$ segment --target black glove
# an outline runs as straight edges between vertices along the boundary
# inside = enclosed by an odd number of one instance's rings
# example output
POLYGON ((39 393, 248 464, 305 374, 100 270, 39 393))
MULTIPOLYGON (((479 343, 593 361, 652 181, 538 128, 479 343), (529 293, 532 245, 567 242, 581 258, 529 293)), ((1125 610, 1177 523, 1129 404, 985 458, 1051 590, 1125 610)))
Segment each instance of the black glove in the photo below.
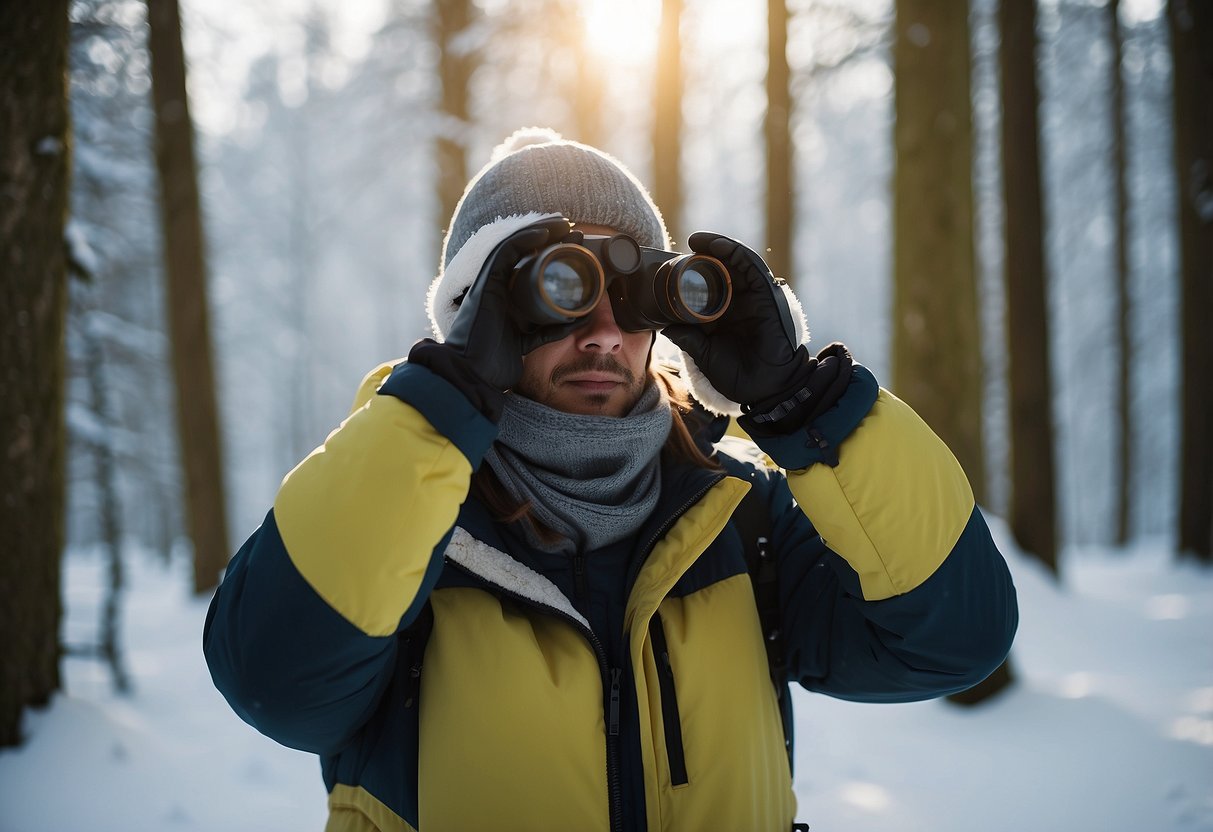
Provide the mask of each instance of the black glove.
POLYGON ((729 271, 733 293, 730 306, 720 318, 710 324, 667 326, 663 333, 691 357, 715 389, 747 410, 768 400, 789 398, 805 386, 812 369, 807 349, 797 343, 791 310, 781 288, 760 255, 734 240, 714 233, 698 232, 689 237, 690 248, 698 253, 711 255, 722 261, 729 271))
POLYGON ((518 261, 550 244, 572 238, 570 221, 561 218, 541 221, 516 232, 498 245, 489 256, 463 298, 450 330, 442 344, 427 340, 414 345, 408 361, 426 366, 460 388, 480 410, 495 419, 500 413, 502 393, 515 385, 522 374, 522 356, 540 345, 566 337, 578 324, 539 327, 521 322, 513 315, 507 293, 509 279, 518 261))

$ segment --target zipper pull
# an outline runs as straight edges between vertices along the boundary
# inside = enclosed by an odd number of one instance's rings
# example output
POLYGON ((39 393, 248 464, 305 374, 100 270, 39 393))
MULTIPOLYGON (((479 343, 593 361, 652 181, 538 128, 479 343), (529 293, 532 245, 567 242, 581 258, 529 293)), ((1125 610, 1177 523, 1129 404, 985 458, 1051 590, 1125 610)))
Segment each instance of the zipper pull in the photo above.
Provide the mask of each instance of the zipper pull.
POLYGON ((661 652, 660 656, 662 669, 671 679, 674 676, 672 667, 672 663, 670 659, 668 650, 661 652))
POLYGON ((412 707, 419 692, 420 684, 420 678, 422 670, 422 660, 419 656, 409 669, 409 677, 406 689, 408 694, 404 704, 405 709, 412 707))
POLYGON ((618 736, 620 731, 619 721, 620 701, 620 682, 622 670, 614 667, 611 671, 611 682, 609 700, 609 723, 608 730, 610 736, 618 736))

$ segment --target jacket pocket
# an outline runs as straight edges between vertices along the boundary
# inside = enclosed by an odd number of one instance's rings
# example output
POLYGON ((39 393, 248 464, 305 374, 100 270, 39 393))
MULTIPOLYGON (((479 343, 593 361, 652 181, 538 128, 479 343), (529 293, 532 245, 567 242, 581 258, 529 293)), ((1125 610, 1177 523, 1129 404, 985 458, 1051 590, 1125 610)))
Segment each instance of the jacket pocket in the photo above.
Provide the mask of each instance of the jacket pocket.
POLYGON ((650 624, 650 635, 657 663, 666 749, 670 770, 671 784, 676 787, 689 783, 684 751, 680 715, 678 707, 674 674, 671 663, 663 625, 659 614, 654 614, 650 624))

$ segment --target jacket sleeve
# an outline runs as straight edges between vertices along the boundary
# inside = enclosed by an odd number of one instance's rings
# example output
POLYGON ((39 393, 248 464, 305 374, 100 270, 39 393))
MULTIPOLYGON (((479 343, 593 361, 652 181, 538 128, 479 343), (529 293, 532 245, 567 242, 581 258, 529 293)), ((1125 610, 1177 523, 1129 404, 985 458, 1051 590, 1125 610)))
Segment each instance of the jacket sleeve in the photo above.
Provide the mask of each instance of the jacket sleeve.
POLYGON ((1006 564, 995 546, 963 472, 951 452, 910 407, 880 387, 867 369, 856 365, 850 386, 836 407, 794 435, 756 441, 788 474, 772 491, 773 539, 780 559, 780 587, 789 678, 808 688, 848 700, 895 702, 931 698, 972 687, 996 669, 1008 653, 1018 621, 1015 591, 1006 564))
POLYGON ((496 434, 496 426, 473 408, 454 387, 422 366, 403 364, 382 366, 365 378, 352 414, 286 477, 264 522, 233 558, 211 604, 204 629, 204 651, 215 684, 241 718, 282 744, 317 753, 332 753, 348 742, 374 709, 393 671, 398 633, 416 619, 440 573, 444 549, 474 471, 496 434))

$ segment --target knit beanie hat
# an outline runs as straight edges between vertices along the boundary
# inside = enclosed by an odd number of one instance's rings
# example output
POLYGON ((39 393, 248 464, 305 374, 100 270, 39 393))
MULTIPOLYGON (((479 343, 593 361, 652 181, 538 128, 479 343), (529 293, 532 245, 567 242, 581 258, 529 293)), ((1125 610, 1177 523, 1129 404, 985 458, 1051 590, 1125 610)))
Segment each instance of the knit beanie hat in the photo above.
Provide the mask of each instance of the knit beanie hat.
POLYGON ((442 265, 444 269, 473 234, 497 219, 534 212, 561 215, 575 222, 609 226, 632 237, 645 247, 666 248, 668 236, 660 213, 644 186, 620 161, 595 148, 565 139, 551 129, 534 127, 519 129, 494 150, 488 164, 471 180, 457 206, 443 244, 442 265))

